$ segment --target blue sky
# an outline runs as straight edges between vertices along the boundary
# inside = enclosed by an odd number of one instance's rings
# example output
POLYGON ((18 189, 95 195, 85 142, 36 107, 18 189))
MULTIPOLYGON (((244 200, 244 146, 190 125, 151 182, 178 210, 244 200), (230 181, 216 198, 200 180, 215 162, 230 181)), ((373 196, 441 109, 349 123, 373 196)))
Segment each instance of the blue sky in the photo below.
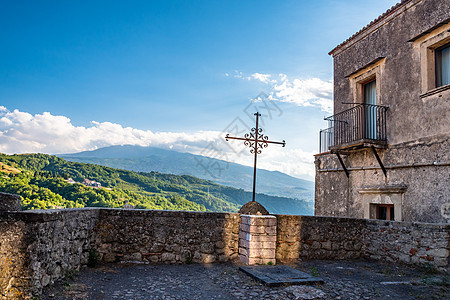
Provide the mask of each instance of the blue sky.
MULTIPOLYGON (((261 91, 273 96, 282 114, 267 121, 265 131, 272 139, 286 139, 288 148, 269 150, 261 166, 286 172, 294 176, 311 179, 313 175, 312 154, 317 152, 318 129, 327 126, 322 117, 331 114, 324 103, 331 100, 332 60, 326 53, 392 6, 397 1, 379 0, 355 1, 346 0, 288 1, 210 1, 63 1, 2 1, 0 15, 0 131, 1 153, 40 152, 51 153, 74 152, 114 144, 132 143, 165 147, 198 153, 237 117, 245 119, 244 109, 261 91)), ((247 156, 233 157, 227 159, 250 165, 247 156)))

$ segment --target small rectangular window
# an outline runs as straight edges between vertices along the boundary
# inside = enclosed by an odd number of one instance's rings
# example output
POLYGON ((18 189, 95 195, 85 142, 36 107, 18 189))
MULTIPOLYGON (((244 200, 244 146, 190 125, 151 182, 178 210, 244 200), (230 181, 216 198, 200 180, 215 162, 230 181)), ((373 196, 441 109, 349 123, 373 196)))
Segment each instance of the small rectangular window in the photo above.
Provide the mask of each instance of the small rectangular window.
POLYGON ((394 212, 394 205, 376 205, 376 218, 382 220, 393 220, 395 219, 394 212))
POLYGON ((435 59, 436 63, 436 87, 439 87, 445 85, 450 84, 450 45, 448 44, 440 48, 436 49, 435 53, 436 57, 435 59))

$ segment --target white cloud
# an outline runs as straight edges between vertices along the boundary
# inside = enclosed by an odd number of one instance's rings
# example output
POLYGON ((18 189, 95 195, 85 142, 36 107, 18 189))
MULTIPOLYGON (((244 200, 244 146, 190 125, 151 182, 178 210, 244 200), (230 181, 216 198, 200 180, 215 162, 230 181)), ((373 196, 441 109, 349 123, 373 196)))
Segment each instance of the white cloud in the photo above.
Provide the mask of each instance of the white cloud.
POLYGON ((299 148, 290 149, 288 148, 277 148, 274 147, 265 149, 263 155, 260 159, 260 167, 264 169, 272 170, 276 170, 296 177, 305 177, 314 178, 315 173, 314 160, 314 152, 306 152, 299 148))
POLYGON ((191 148, 195 149, 197 145, 202 145, 217 138, 218 132, 214 131, 200 131, 192 134, 169 132, 153 132, 149 130, 141 130, 109 122, 91 122, 91 127, 73 126, 70 119, 64 116, 55 116, 47 112, 34 115, 16 110, 12 112, 3 109, 0 113, 0 152, 7 153, 27 153, 31 152, 52 153, 68 153, 94 149, 105 146, 129 144, 133 145, 167 147, 171 145, 175 148, 182 148, 185 143, 196 143, 191 148))
POLYGON ((272 80, 271 77, 271 76, 272 75, 268 74, 255 73, 251 75, 252 78, 260 81, 264 83, 276 83, 276 80, 272 80))
MULTIPOLYGON (((64 116, 55 116, 48 112, 34 115, 17 110, 11 111, 0 108, 0 152, 9 154, 16 153, 32 153, 36 152, 54 154, 71 153, 95 149, 113 145, 128 145, 151 146, 203 155, 251 166, 253 162, 252 157, 247 148, 241 142, 232 144, 224 139, 226 133, 218 131, 200 131, 192 133, 176 132, 155 132, 133 128, 110 122, 100 122, 92 121, 90 126, 86 127, 73 125, 70 119, 64 116), (235 155, 239 150, 243 150, 241 155, 235 155)), ((282 148, 273 146, 264 150, 263 156, 258 163, 258 168, 280 171, 293 176, 314 178, 313 153, 307 153, 299 149, 282 148)))
POLYGON ((279 74, 277 80, 270 74, 255 73, 248 76, 245 75, 241 72, 235 71, 234 77, 247 80, 257 80, 270 86, 270 92, 269 99, 276 101, 292 103, 301 106, 308 106, 317 107, 326 112, 331 113, 332 111, 332 97, 333 85, 332 81, 324 81, 318 78, 301 79, 295 78, 290 80, 286 74, 279 74))
MULTIPOLYGON (((279 171, 295 177, 308 178, 309 180, 313 180, 315 175, 314 162, 314 156, 315 152, 306 152, 299 148, 282 147, 275 145, 270 145, 269 147, 264 149, 258 158, 258 168, 274 171, 279 171)), ((233 145, 235 151, 230 151, 230 149, 225 147, 220 147, 221 151, 220 154, 226 156, 228 161, 234 162, 253 167, 253 154, 250 153, 248 147, 246 147, 239 141, 234 141, 232 145, 233 145), (239 155, 235 155, 238 150, 245 150, 239 155)), ((221 159, 219 157, 211 155, 212 157, 221 159)), ((195 153, 199 155, 203 153, 195 153)))

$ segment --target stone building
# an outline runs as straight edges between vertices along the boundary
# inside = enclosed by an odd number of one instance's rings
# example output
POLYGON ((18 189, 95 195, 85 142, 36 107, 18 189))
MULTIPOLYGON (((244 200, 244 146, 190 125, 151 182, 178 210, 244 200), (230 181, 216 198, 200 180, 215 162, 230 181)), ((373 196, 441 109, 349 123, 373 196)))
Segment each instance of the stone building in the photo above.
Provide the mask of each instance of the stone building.
POLYGON ((315 156, 316 174, 315 215, 441 223, 450 223, 450 0, 404 0, 392 8, 331 51, 334 63, 334 115, 326 118, 330 127, 320 131, 320 153, 315 156))

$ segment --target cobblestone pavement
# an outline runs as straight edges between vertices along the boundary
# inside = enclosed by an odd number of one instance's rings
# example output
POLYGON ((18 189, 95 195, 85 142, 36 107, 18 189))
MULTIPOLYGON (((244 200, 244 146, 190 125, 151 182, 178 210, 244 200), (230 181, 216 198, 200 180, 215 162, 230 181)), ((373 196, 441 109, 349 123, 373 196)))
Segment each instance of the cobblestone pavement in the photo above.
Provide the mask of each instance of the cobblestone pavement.
POLYGON ((267 287, 255 281, 239 270, 237 265, 229 264, 199 265, 157 265, 135 264, 111 264, 85 269, 78 275, 73 278, 64 280, 45 290, 43 299, 450 299, 450 280, 448 275, 436 274, 431 270, 384 264, 366 261, 307 261, 290 266, 305 272, 322 277, 326 283, 312 286, 267 287))

